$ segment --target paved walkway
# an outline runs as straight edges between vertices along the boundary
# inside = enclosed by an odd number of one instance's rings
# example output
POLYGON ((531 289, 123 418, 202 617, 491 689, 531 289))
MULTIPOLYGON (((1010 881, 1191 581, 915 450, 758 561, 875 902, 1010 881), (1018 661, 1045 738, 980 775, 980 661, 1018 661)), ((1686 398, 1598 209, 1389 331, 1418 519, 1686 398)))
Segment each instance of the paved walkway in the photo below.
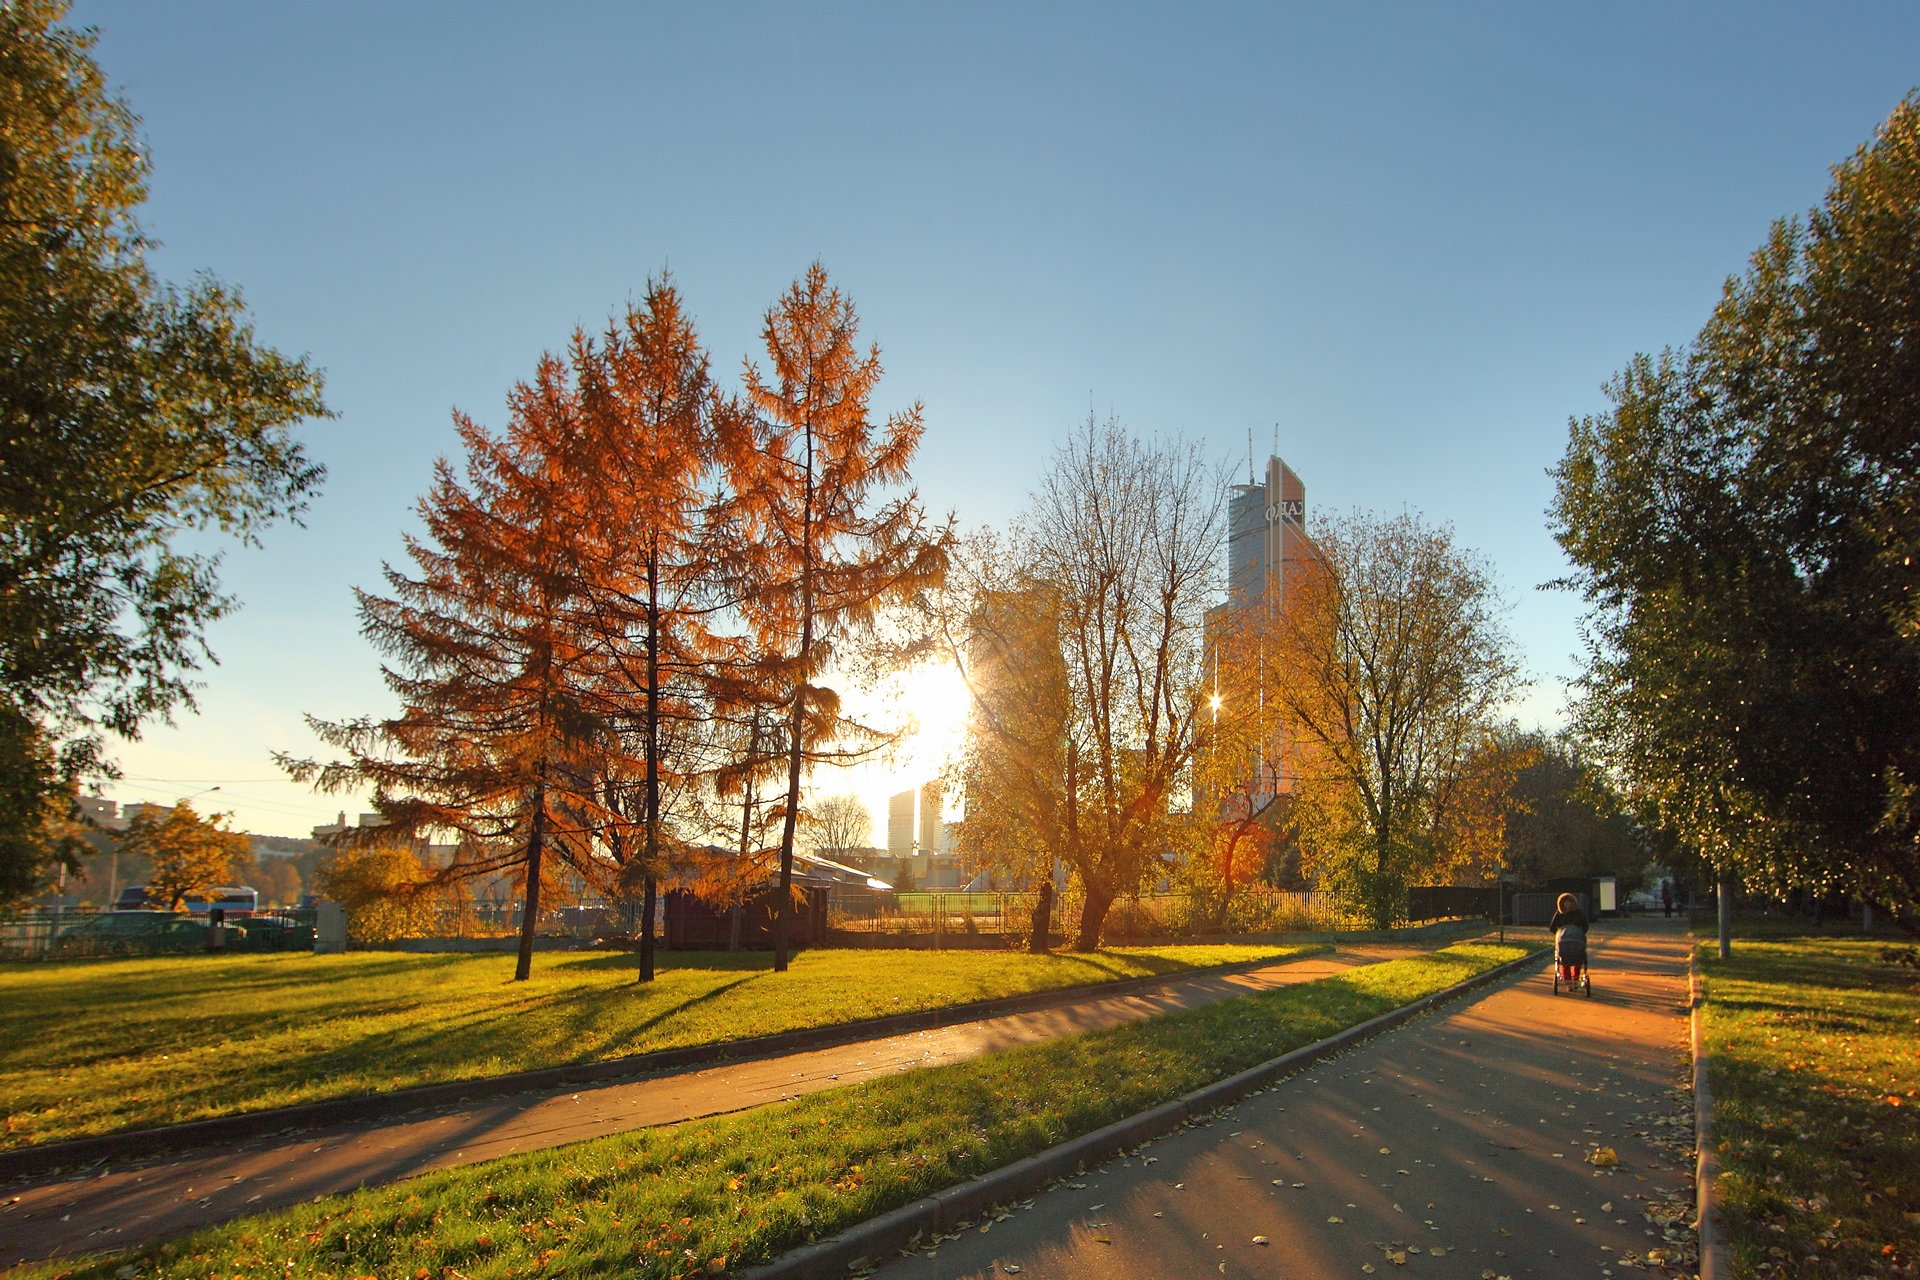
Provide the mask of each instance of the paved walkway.
POLYGON ((1017 1275, 1023 1280, 1158 1280, 1171 1276, 1359 1280, 1368 1273, 1487 1280, 1615 1276, 1631 1270, 1692 1275, 1689 1253, 1691 1101, 1688 1089, 1686 937, 1678 921, 1605 923, 1596 933, 1594 998, 1552 995, 1547 971, 1538 969, 1333 1057, 1201 1124, 1173 1134, 878 1272, 875 1280, 946 1280, 1017 1275), (1599 1169, 1585 1158, 1601 1145, 1617 1151, 1618 1168, 1599 1169))
POLYGON ((1041 1009, 928 1031, 891 1036, 818 1050, 567 1090, 544 1090, 474 1105, 424 1110, 415 1116, 287 1133, 227 1148, 123 1163, 60 1180, 28 1180, 0 1189, 0 1265, 135 1244, 240 1216, 418 1174, 630 1130, 738 1110, 891 1073, 954 1062, 1002 1049, 1327 976, 1351 967, 1428 950, 1432 947, 1354 945, 1240 974, 1175 979, 1152 991, 1127 995, 1084 994, 1041 1009))

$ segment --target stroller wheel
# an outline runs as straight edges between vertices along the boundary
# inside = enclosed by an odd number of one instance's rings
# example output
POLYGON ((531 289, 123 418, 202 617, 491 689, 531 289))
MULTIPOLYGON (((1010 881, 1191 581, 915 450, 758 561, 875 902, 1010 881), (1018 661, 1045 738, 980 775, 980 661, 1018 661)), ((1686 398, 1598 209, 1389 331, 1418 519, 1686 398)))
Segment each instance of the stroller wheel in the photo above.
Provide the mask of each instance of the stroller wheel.
POLYGON ((1590 974, 1583 974, 1582 981, 1585 996, 1590 999, 1592 997, 1593 991, 1590 974))

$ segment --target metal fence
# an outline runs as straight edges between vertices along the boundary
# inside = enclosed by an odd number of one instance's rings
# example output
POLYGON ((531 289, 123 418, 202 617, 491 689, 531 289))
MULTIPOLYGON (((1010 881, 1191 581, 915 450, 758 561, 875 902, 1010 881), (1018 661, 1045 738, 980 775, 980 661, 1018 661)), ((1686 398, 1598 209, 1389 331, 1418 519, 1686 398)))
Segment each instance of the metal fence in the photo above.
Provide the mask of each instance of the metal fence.
POLYGON ((33 960, 313 950, 314 912, 293 910, 262 912, 219 926, 211 926, 205 917, 185 913, 96 911, 92 909, 70 909, 0 917, 0 960, 33 960))
POLYGON ((1478 916, 1495 919, 1501 910, 1501 889, 1497 887, 1417 886, 1407 889, 1408 908, 1407 918, 1412 923, 1447 918, 1478 916))
MULTIPOLYGON (((834 893, 829 900, 829 928, 853 938, 916 938, 934 945, 1012 944, 1030 935, 1039 895, 1032 893, 893 892, 889 893, 834 893)), ((1106 916, 1104 936, 1109 942, 1245 933, 1333 930, 1354 927, 1354 919, 1329 895, 1257 888, 1243 890, 1225 898, 1185 893, 1146 895, 1117 899, 1106 916)), ((1051 932, 1060 938, 1072 935, 1083 907, 1080 893, 1070 892, 1055 895, 1051 932)))

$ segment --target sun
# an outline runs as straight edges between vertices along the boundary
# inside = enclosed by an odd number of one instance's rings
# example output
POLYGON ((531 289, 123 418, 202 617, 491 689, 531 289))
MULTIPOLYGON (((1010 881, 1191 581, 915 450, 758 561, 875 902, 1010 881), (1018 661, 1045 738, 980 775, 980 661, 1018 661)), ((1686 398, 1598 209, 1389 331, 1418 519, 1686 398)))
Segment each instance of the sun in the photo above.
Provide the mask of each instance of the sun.
POLYGON ((972 705, 971 695, 958 668, 949 662, 919 664, 897 677, 897 710, 909 722, 904 752, 912 764, 935 770, 957 753, 963 742, 972 705))

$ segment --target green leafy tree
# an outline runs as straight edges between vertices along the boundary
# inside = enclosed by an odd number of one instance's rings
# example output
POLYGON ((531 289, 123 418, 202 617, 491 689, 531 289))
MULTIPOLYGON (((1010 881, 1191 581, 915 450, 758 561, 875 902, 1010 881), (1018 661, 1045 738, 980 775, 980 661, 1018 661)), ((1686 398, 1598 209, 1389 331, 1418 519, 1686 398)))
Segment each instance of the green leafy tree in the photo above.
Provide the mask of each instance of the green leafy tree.
POLYGON ((1499 747, 1500 711, 1524 684, 1502 618, 1497 586, 1483 558, 1457 545, 1450 529, 1432 527, 1412 513, 1386 520, 1358 513, 1317 529, 1315 569, 1292 581, 1268 646, 1268 696, 1277 708, 1295 782, 1288 817, 1299 834, 1307 869, 1384 929, 1397 922, 1405 912, 1405 888, 1417 879, 1443 884, 1486 858, 1497 842, 1504 810, 1498 802, 1515 760, 1499 747))
POLYGON ((175 548, 181 532, 213 527, 250 541, 269 522, 297 515, 323 476, 290 432, 301 419, 325 414, 318 371, 256 342, 237 293, 207 277, 182 290, 155 280, 145 259, 151 244, 133 215, 145 197, 147 162, 129 106, 109 91, 91 55, 92 35, 60 25, 67 5, 56 0, 20 0, 0 7, 0 788, 0 900, 31 893, 51 859, 71 850, 44 818, 64 819, 71 806, 49 805, 74 779, 106 768, 104 733, 133 737, 145 721, 192 703, 192 674, 204 658, 203 629, 235 605, 220 589, 217 557, 175 548))
POLYGON ((1531 733, 1515 744, 1526 750, 1528 758, 1511 781, 1512 810, 1505 827, 1505 867, 1525 883, 1537 883, 1556 877, 1615 875, 1630 886, 1656 852, 1648 834, 1626 812, 1604 772, 1582 757, 1574 743, 1531 733))
POLYGON ((1872 142, 1836 168, 1825 202, 1804 219, 1778 221, 1743 275, 1729 280, 1711 319, 1685 351, 1637 357, 1606 387, 1614 408, 1573 422, 1551 514, 1555 534, 1576 568, 1567 582, 1586 598, 1590 644, 1575 725, 1585 744, 1646 813, 1720 872, 1773 892, 1847 890, 1881 906, 1907 929, 1920 931, 1920 604, 1920 296, 1920 95, 1900 103, 1872 142))
POLYGON ((147 883, 149 900, 176 911, 186 894, 208 891, 229 883, 235 864, 251 858, 251 845, 246 835, 226 828, 227 815, 200 816, 186 801, 164 810, 143 810, 129 826, 122 851, 147 860, 151 868, 147 883))

